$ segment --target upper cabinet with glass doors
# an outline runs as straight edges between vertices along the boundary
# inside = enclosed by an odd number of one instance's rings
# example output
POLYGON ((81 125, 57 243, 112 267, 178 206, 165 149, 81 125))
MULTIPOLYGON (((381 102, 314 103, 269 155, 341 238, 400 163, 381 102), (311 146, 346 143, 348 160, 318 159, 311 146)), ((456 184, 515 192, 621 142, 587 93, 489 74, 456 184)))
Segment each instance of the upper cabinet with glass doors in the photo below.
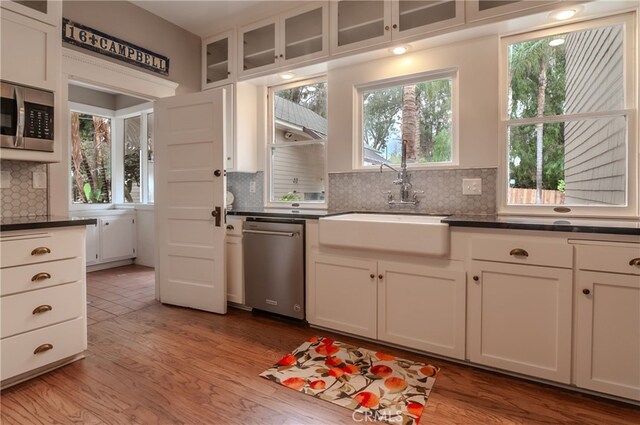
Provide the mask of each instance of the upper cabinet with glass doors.
POLYGON ((236 59, 235 52, 235 42, 233 30, 228 32, 204 39, 202 45, 202 88, 203 90, 227 84, 233 82, 235 71, 236 59))
POLYGON ((466 0, 466 17, 467 22, 474 22, 487 19, 502 17, 506 15, 513 14, 531 9, 543 7, 553 3, 557 3, 561 0, 466 0))
POLYGON ((328 16, 328 2, 314 2, 312 4, 288 13, 241 28, 239 35, 239 76, 256 74, 275 68, 307 61, 327 56, 329 51, 328 44, 329 21, 328 16))
POLYGON ((59 26, 61 22, 62 8, 62 1, 46 0, 30 0, 26 1, 22 0, 2 0, 2 8, 6 9, 53 26, 59 26))
POLYGON ((389 41, 402 39, 464 24, 464 2, 460 0, 379 0, 371 1, 349 0, 342 0, 332 4, 331 52, 335 54, 368 47, 389 41))

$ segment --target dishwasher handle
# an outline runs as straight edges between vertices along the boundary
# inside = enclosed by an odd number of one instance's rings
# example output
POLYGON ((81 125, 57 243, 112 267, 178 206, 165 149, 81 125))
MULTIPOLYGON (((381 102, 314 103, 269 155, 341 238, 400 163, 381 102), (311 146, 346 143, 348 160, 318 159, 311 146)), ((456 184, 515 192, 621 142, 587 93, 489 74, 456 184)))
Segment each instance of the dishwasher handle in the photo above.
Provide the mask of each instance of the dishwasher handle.
POLYGON ((298 232, 287 232, 275 231, 253 230, 244 230, 241 232, 248 234, 267 235, 276 236, 280 236, 293 237, 298 235, 298 232))

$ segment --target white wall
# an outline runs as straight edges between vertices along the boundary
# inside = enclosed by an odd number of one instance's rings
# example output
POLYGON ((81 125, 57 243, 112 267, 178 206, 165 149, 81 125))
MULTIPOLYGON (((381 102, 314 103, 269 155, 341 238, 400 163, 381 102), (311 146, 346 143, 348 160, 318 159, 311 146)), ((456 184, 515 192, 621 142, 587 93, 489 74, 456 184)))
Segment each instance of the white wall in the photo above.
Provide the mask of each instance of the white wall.
POLYGON ((328 153, 328 172, 344 172, 353 170, 353 151, 354 129, 357 124, 355 116, 355 86, 381 80, 449 68, 458 68, 459 142, 459 168, 488 167, 498 167, 498 64, 499 42, 497 35, 410 53, 401 56, 391 57, 332 70, 328 74, 329 91, 328 98, 329 130, 328 153))

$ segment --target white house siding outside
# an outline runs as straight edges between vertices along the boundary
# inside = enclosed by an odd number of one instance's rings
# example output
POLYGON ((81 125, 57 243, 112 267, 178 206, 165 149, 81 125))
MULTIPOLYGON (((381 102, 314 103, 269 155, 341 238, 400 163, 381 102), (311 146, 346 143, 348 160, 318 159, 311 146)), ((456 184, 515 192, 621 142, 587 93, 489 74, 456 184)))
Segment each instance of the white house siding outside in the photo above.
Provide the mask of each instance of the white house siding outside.
MULTIPOLYGON (((565 125, 565 199, 567 204, 580 205, 625 205, 626 169, 626 133, 625 119, 620 117, 567 121, 565 125)), ((566 114, 593 111, 610 111, 624 109, 623 46, 622 25, 599 28, 569 34, 566 38, 566 99, 565 110, 566 114)))

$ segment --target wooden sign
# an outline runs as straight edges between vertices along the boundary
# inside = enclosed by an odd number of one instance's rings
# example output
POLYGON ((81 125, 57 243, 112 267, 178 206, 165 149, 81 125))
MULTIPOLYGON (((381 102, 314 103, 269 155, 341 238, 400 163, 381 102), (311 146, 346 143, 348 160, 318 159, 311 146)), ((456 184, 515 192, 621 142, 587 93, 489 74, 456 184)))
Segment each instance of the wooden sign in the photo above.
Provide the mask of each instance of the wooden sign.
POLYGON ((169 71, 169 58, 155 53, 99 31, 76 23, 63 17, 62 36, 62 40, 67 43, 118 59, 123 61, 163 75, 168 75, 169 71))

